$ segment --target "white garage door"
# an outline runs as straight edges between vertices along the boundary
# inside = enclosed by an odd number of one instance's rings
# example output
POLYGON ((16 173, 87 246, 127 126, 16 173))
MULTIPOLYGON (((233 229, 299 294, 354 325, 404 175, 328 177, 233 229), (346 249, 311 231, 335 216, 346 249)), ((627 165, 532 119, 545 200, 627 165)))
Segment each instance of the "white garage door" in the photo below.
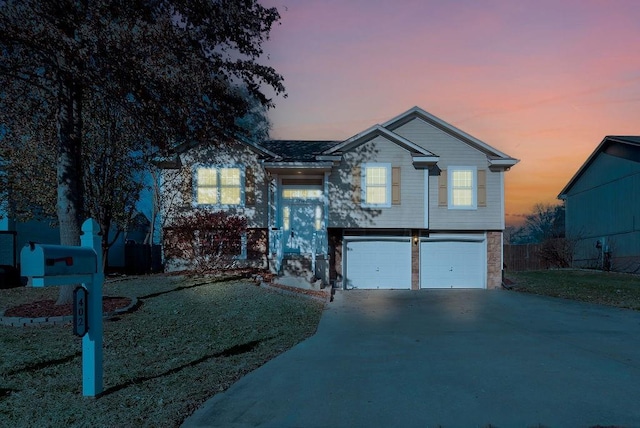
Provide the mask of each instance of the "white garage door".
POLYGON ((471 241, 457 240, 430 241, 422 242, 420 252, 421 264, 420 268, 421 288, 486 288, 486 244, 484 239, 471 241))
POLYGON ((368 241, 346 241, 346 258, 345 262, 346 272, 346 288, 367 289, 411 289, 411 244, 409 240, 403 241, 386 241, 382 240, 368 241))

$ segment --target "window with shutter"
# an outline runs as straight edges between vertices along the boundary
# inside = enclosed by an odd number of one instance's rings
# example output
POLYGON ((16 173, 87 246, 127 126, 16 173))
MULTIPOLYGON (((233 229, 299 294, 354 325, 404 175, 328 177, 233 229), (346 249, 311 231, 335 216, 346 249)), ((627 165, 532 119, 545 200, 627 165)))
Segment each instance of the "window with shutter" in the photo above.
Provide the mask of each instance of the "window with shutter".
POLYGON ((361 181, 362 185, 362 201, 361 205, 364 207, 391 207, 392 194, 391 165, 386 163, 364 163, 361 168, 362 177, 361 181))
POLYGON ((401 167, 392 167, 392 205, 401 205, 401 167))
POLYGON ((447 170, 441 170, 438 179, 438 206, 444 206, 444 207, 448 206, 448 197, 447 174, 447 170))
POLYGON ((449 209, 477 209, 477 167, 449 167, 447 173, 448 189, 447 196, 449 209))
POLYGON ((361 184, 361 170, 360 166, 354 166, 352 170, 352 183, 351 187, 352 195, 352 200, 355 205, 359 205, 361 200, 361 191, 362 193, 361 184))
POLYGON ((182 194, 184 203, 191 206, 193 199, 193 179, 191 169, 186 167, 181 170, 182 179, 182 194))
POLYGON ((252 168, 246 168, 245 173, 245 206, 251 206, 251 207, 256 205, 256 179, 252 168))
POLYGON ((483 169, 477 171, 477 207, 487 207, 487 192, 486 185, 487 171, 483 169))

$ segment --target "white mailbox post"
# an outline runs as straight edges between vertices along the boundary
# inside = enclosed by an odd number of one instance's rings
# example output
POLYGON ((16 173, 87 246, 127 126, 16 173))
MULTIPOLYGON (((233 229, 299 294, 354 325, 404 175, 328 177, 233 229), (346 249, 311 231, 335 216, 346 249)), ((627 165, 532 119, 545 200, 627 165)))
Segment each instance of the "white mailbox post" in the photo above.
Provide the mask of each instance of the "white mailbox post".
POLYGON ((82 224, 81 247, 52 245, 29 244, 21 250, 21 275, 28 278, 28 286, 39 287, 81 284, 86 290, 87 302, 83 307, 87 312, 87 324, 84 329, 82 341, 83 395, 95 397, 103 391, 103 352, 102 345, 103 339, 102 300, 104 276, 102 266, 102 250, 99 226, 95 220, 89 219, 82 224))

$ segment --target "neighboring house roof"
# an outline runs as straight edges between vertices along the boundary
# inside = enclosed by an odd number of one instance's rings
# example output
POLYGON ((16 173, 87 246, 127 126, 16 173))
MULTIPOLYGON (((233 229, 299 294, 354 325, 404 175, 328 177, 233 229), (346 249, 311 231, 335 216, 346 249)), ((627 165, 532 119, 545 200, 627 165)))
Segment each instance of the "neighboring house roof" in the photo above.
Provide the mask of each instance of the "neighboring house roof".
POLYGON ((600 153, 604 153, 637 162, 640 162, 640 136, 606 136, 591 154, 558 195, 558 199, 565 199, 567 195, 584 173, 591 165, 595 159, 600 153))
POLYGON ((283 161, 316 161, 316 156, 333 147, 340 143, 340 141, 320 140, 311 141, 309 140, 269 140, 261 143, 261 146, 273 153, 283 161))

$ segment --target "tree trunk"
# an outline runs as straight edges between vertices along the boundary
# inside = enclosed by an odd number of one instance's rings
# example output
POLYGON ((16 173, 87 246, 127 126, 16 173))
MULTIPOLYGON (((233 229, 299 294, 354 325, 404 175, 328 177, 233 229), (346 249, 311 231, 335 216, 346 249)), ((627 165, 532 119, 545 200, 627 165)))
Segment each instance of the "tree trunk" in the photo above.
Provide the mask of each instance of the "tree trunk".
MULTIPOLYGON (((82 126, 81 117, 82 87, 71 79, 61 80, 59 91, 59 103, 57 117, 57 131, 58 141, 57 164, 57 213, 60 231, 60 245, 80 245, 81 226, 83 218, 83 196, 81 146, 81 138, 82 126)), ((55 304, 59 305, 71 303, 74 285, 60 287, 59 298, 55 304)))

